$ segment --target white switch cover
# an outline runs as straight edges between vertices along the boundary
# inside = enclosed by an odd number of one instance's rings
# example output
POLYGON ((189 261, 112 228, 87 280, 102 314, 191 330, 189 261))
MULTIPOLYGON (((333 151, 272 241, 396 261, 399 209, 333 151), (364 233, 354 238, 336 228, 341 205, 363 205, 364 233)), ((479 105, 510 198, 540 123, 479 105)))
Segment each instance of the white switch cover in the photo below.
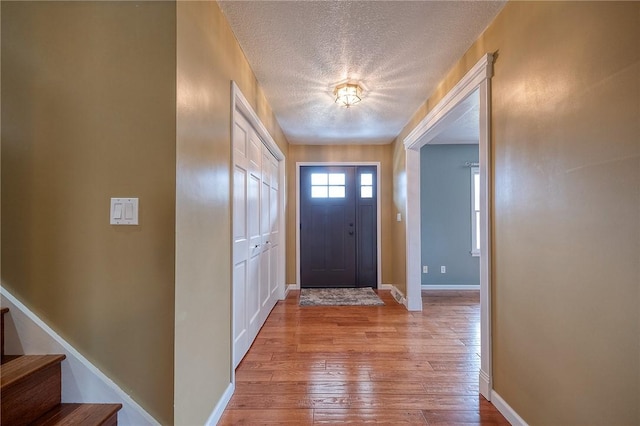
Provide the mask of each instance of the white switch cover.
POLYGON ((401 222, 402 218, 401 217, 401 213, 397 213, 397 222, 401 222))
POLYGON ((423 273, 427 274, 428 272, 428 267, 429 266, 425 265, 423 267, 423 273))
POLYGON ((110 224, 115 225, 138 225, 138 198, 111 198, 110 219, 110 224))
POLYGON ((441 273, 444 273, 442 274, 446 273, 446 266, 441 266, 441 273))

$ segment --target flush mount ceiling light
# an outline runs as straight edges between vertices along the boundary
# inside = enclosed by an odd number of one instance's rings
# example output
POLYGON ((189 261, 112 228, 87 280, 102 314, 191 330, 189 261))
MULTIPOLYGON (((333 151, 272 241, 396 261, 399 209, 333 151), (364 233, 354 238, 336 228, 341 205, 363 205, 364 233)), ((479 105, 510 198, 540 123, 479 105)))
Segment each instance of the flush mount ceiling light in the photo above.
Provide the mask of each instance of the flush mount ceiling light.
POLYGON ((361 86, 357 83, 348 83, 343 83, 336 86, 334 91, 335 99, 335 103, 336 103, 347 108, 360 102, 362 98, 362 94, 363 90, 361 86))

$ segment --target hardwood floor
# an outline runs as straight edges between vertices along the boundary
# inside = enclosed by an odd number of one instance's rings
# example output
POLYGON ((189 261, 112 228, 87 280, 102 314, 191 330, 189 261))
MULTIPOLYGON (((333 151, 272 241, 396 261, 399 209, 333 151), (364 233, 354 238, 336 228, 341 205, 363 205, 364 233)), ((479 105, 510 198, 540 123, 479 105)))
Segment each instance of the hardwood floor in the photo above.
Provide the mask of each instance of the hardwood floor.
POLYGON ((477 292, 428 292, 423 299, 423 312, 408 312, 402 305, 398 305, 387 290, 378 292, 386 306, 376 307, 299 307, 297 301, 300 292, 294 291, 276 305, 246 356, 236 371, 236 390, 221 420, 222 425, 249 424, 361 424, 366 423, 389 424, 466 424, 509 425, 504 417, 478 393, 479 351, 479 296, 477 292))

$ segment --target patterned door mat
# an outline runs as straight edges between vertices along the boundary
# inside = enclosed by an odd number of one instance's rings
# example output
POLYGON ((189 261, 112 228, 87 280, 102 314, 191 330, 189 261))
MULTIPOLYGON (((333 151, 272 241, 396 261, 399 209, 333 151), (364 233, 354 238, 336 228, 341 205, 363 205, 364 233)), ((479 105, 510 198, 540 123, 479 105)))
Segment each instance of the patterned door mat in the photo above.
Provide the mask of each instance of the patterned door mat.
POLYGON ((306 288, 301 290, 299 301, 299 306, 380 306, 385 304, 369 286, 365 288, 306 288))

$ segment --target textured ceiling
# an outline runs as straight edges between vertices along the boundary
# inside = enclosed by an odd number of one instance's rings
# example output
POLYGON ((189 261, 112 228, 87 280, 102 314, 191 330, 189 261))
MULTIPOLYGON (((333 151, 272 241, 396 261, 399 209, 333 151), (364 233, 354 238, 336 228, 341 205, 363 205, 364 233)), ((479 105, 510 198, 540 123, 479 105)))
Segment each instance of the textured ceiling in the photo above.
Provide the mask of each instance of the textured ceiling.
POLYGON ((383 144, 392 142, 419 107, 429 96, 447 72, 488 25, 503 6, 505 2, 477 1, 470 2, 446 1, 218 1, 228 20, 290 143, 299 144, 383 144), (350 108, 341 107, 333 103, 333 84, 346 79, 362 81, 366 87, 362 102, 350 108))

